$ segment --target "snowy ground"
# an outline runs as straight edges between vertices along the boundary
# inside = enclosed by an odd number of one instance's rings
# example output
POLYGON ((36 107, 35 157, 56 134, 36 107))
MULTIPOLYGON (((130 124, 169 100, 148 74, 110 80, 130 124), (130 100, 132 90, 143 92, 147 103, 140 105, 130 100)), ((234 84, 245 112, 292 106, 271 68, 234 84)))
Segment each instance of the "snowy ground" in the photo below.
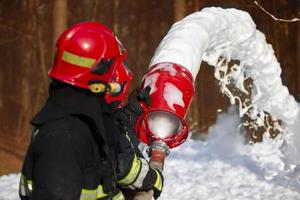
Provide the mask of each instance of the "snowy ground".
MULTIPOLYGON (((210 128, 210 136, 207 141, 197 141, 189 140, 177 149, 172 150, 171 155, 167 158, 166 165, 164 172, 166 178, 165 185, 161 200, 247 200, 300 200, 300 186, 298 182, 300 179, 300 171, 292 159, 298 158, 295 154, 288 159, 283 150, 277 147, 283 145, 278 141, 268 141, 265 143, 253 145, 245 145, 238 129, 240 121, 236 110, 231 108, 228 112, 220 115, 215 125, 210 128)), ((0 177, 0 200, 13 200, 18 199, 18 190, 19 174, 13 174, 0 177)))
POLYGON ((18 194, 18 187, 20 178, 20 174, 9 174, 11 175, 7 175, 0 177, 0 200, 15 200, 19 199, 18 194))
MULTIPOLYGON (((244 130, 238 129, 241 120, 233 107, 226 113, 220 115, 215 125, 210 128, 210 136, 206 142, 189 140, 177 149, 173 150, 167 160, 164 172, 166 179, 164 191, 161 199, 167 200, 174 199, 182 200, 184 199, 207 200, 300 200, 300 170, 296 165, 299 160, 299 150, 292 147, 284 148, 285 144, 280 140, 276 141, 269 140, 264 143, 252 145, 245 145, 241 135, 244 130)), ((299 147, 299 138, 297 135, 295 146, 299 147)), ((300 127, 294 127, 293 131, 300 131, 300 127)))

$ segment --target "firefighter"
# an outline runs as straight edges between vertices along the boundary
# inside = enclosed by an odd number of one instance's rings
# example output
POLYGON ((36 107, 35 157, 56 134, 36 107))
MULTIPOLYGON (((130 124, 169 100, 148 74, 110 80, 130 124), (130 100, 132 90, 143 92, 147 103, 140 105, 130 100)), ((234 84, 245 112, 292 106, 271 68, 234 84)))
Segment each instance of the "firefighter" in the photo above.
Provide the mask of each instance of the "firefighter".
POLYGON ((52 67, 49 72, 51 82, 49 88, 49 97, 46 103, 39 113, 32 120, 33 129, 32 138, 24 161, 20 183, 19 193, 22 200, 73 200, 77 199, 86 200, 107 199, 120 200, 125 199, 122 190, 145 191, 151 191, 155 198, 159 198, 163 185, 163 177, 159 171, 150 167, 148 163, 142 156, 137 147, 138 142, 133 133, 134 118, 142 112, 138 105, 139 100, 149 103, 146 90, 137 89, 131 96, 128 106, 124 106, 125 100, 132 77, 130 70, 123 63, 127 53, 111 30, 101 24, 94 22, 84 22, 75 25, 62 33, 57 42, 56 56, 52 67))

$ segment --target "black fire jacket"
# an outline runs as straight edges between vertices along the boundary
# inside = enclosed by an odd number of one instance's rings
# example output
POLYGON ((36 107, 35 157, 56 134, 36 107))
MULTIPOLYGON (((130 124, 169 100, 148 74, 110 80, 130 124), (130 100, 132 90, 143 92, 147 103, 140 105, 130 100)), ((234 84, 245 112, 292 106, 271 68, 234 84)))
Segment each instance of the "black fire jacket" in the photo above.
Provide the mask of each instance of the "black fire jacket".
POLYGON ((148 162, 140 156, 133 144, 134 137, 130 127, 125 128, 127 123, 121 110, 115 111, 108 105, 104 102, 104 98, 90 93, 88 91, 59 83, 50 85, 49 98, 43 108, 31 122, 35 126, 32 136, 32 140, 27 152, 24 162, 20 184, 20 196, 22 200, 71 200, 80 199, 84 200, 107 199, 119 200, 124 199, 121 188, 136 190, 161 189, 162 185, 158 172, 150 168, 148 162))

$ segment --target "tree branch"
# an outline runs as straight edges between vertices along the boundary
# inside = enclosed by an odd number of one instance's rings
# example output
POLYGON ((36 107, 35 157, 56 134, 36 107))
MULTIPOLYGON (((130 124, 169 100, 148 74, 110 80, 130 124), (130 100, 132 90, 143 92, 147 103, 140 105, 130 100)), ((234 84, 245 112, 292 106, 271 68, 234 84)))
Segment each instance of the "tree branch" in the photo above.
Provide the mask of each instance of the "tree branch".
POLYGON ((290 22, 288 23, 293 22, 299 22, 300 20, 300 18, 287 19, 283 19, 275 17, 274 15, 269 12, 264 8, 256 1, 254 1, 254 5, 255 4, 263 11, 273 19, 277 21, 286 22, 290 22))

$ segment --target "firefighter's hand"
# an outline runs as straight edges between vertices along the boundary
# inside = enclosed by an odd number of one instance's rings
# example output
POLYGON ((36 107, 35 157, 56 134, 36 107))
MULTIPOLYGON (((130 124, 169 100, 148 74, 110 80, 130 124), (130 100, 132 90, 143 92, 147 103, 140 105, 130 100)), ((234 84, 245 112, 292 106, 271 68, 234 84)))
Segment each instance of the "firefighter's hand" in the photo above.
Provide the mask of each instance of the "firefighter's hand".
POLYGON ((143 89, 144 88, 138 87, 134 90, 132 94, 136 96, 135 97, 138 101, 143 102, 145 102, 149 107, 151 103, 150 96, 151 87, 149 86, 147 86, 147 87, 143 89))
POLYGON ((154 195, 154 191, 152 190, 147 191, 137 192, 133 198, 133 200, 152 200, 154 195))
POLYGON ((148 86, 144 89, 140 87, 135 88, 129 96, 128 101, 128 106, 127 104, 128 109, 129 109, 137 115, 138 115, 142 114, 144 110, 141 106, 141 102, 143 102, 148 106, 150 106, 151 103, 150 96, 149 92, 150 93, 151 88, 152 87, 148 86))
POLYGON ((145 89, 140 88, 142 87, 138 87, 132 91, 128 98, 128 102, 124 108, 123 110, 124 112, 124 118, 123 122, 127 122, 127 124, 126 125, 133 129, 134 125, 135 125, 136 121, 141 114, 143 114, 144 110, 145 109, 141 106, 141 102, 144 102, 148 107, 151 104, 150 97, 149 93, 151 89, 150 87, 146 87, 145 89))
POLYGON ((161 193, 163 189, 164 179, 162 173, 158 170, 155 169, 154 172, 155 170, 156 177, 153 187, 154 195, 153 195, 155 199, 158 199, 161 194, 161 193))

